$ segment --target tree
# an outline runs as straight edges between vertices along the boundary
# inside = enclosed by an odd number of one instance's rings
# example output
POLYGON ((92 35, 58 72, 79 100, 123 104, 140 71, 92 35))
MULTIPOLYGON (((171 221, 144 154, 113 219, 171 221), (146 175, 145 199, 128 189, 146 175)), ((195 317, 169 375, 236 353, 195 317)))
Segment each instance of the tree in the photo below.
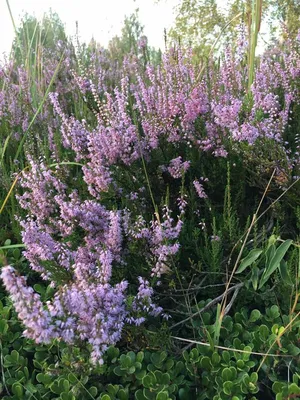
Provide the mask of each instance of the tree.
POLYGON ((12 50, 15 61, 20 64, 27 64, 32 65, 37 56, 38 51, 43 48, 54 51, 57 49, 59 43, 64 43, 68 42, 64 26, 58 15, 50 10, 49 13, 45 14, 41 22, 36 17, 25 14, 22 19, 21 26, 17 29, 15 38, 13 43, 12 50))
MULTIPOLYGON (((174 27, 169 31, 169 39, 178 41, 191 46, 198 51, 199 55, 204 56, 208 54, 217 37, 221 34, 219 42, 224 43, 236 39, 238 32, 237 26, 243 22, 248 28, 248 32, 250 36, 253 12, 257 0, 229 0, 221 6, 219 1, 215 0, 180 0, 179 4, 176 8, 176 18, 174 27), (226 26, 225 30, 222 29, 226 26)), ((292 36, 295 37, 300 26, 300 4, 299 0, 263 0, 261 10, 260 10, 262 21, 268 21, 268 26, 270 29, 270 34, 277 35, 276 28, 282 23, 284 23, 292 36)))

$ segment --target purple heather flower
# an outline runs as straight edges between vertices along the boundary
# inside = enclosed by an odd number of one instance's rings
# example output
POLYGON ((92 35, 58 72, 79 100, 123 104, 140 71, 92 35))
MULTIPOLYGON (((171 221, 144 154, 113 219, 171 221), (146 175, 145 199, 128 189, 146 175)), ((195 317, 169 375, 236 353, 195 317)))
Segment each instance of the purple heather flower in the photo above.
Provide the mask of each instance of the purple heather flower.
POLYGON ((186 173, 186 172, 190 166, 190 161, 187 161, 183 162, 181 156, 171 160, 168 169, 168 171, 173 178, 181 178, 184 173, 186 173))
POLYGON ((198 181, 200 180, 195 180, 194 179, 193 184, 197 193, 200 199, 201 198, 207 198, 207 196, 204 190, 204 189, 203 185, 198 181))
POLYGON ((19 317, 22 321, 26 328, 23 335, 34 340, 38 343, 48 343, 55 338, 59 336, 53 324, 49 312, 43 308, 43 305, 38 294, 34 292, 31 287, 27 286, 25 278, 16 274, 14 268, 10 266, 2 267, 1 275, 0 276, 12 300, 19 317))

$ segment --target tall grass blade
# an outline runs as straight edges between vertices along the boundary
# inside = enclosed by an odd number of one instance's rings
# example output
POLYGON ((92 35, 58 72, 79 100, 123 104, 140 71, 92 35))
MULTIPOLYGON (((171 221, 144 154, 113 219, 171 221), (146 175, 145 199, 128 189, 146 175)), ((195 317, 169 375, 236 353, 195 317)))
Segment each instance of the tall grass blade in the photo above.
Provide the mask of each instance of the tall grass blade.
POLYGON ((18 248, 23 248, 26 246, 23 244, 16 244, 12 245, 0 246, 0 250, 8 250, 18 248))
POLYGON ((291 245, 293 241, 289 239, 290 240, 287 240, 279 246, 266 268, 261 279, 259 287, 260 288, 266 283, 270 276, 274 273, 276 269, 278 269, 283 258, 291 245))
POLYGON ((255 56, 256 49, 258 36, 260 29, 262 14, 262 8, 263 0, 254 0, 253 5, 252 12, 252 16, 251 33, 249 45, 250 46, 248 66, 248 90, 250 90, 253 83, 254 78, 255 56))
POLYGON ((15 186, 16 185, 19 178, 24 171, 30 167, 28 166, 29 167, 24 168, 16 177, 13 182, 2 205, 0 209, 0 213, 1 215, 3 211, 8 200, 9 200, 11 193, 12 193, 15 186))
POLYGON ((256 261, 261 254, 262 252, 262 250, 258 249, 252 249, 247 256, 242 260, 241 261, 240 267, 237 269, 236 274, 238 274, 242 272, 255 261, 256 261))
POLYGON ((217 311, 215 324, 214 339, 214 345, 216 346, 219 344, 220 332, 222 324, 223 316, 223 314, 221 310, 221 306, 220 302, 217 306, 217 311))
POLYGON ((22 138, 18 147, 16 154, 13 161, 17 160, 21 152, 28 133, 36 118, 40 112, 45 102, 50 91, 52 85, 55 79, 61 65, 64 56, 64 52, 63 52, 61 57, 52 77, 42 101, 41 101, 37 110, 29 124, 29 125, 22 138))
POLYGON ((12 137, 12 132, 10 135, 9 134, 5 140, 1 154, 1 163, 3 167, 4 165, 4 158, 7 147, 11 137, 12 137))

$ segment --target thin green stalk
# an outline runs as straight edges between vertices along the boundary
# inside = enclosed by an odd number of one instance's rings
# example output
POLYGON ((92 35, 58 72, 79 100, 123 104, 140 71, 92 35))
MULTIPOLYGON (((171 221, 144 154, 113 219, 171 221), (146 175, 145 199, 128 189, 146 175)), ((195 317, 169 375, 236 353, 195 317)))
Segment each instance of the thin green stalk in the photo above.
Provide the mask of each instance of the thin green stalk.
POLYGON ((10 197, 17 182, 19 178, 24 171, 30 167, 28 166, 27 166, 19 173, 18 173, 11 186, 6 196, 0 209, 0 215, 1 215, 4 209, 6 204, 10 197))
POLYGON ((0 250, 8 250, 16 248, 23 248, 26 246, 23 244, 13 244, 15 245, 10 245, 2 246, 1 245, 0 250))
POLYGON ((6 2, 11 19, 14 29, 16 37, 20 50, 22 58, 23 60, 23 51, 20 40, 17 30, 16 26, 11 9, 9 2, 9 0, 6 0, 6 2))
POLYGON ((142 152, 142 149, 141 151, 141 157, 144 171, 148 187, 148 188, 152 202, 154 209, 156 218, 160 224, 160 219, 157 205, 156 205, 152 190, 149 178, 147 171, 146 166, 142 152))
POLYGON ((3 169, 4 167, 4 157, 6 150, 7 147, 11 137, 12 137, 13 133, 12 131, 7 137, 5 140, 3 148, 1 154, 1 162, 3 169))
POLYGON ((255 53, 257 45, 258 34, 260 29, 262 13, 262 6, 263 0, 255 0, 255 3, 253 3, 253 9, 252 14, 253 12, 254 16, 252 19, 251 30, 250 42, 250 46, 248 68, 248 90, 250 90, 253 83, 254 77, 255 57, 255 53))
MULTIPOLYGON (((37 20, 34 30, 34 31, 31 38, 30 43, 28 46, 28 50, 27 52, 25 64, 25 68, 29 71, 31 70, 31 66, 29 62, 30 56, 30 51, 32 47, 34 39, 36 34, 37 28, 39 24, 37 20)), ((28 72, 28 77, 29 75, 29 73, 28 72)))
MULTIPOLYGON (((256 355, 264 357, 264 359, 267 357, 286 358, 290 358, 294 356, 287 354, 274 354, 268 353, 256 352, 240 349, 222 346, 216 345, 215 348, 222 350, 230 351, 239 353, 243 354, 256 355)), ((171 336, 171 338, 181 341, 206 347, 211 347, 211 343, 202 342, 184 338, 181 337, 171 336)))

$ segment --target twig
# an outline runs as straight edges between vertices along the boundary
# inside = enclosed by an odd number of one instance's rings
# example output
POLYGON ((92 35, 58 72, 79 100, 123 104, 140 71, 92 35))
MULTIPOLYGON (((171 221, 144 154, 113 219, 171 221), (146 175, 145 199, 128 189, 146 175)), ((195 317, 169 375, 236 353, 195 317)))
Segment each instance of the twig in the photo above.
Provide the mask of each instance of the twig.
POLYGON ((230 302, 226 307, 224 312, 224 316, 228 313, 229 313, 230 310, 241 288, 242 287, 237 287, 239 288, 236 288, 230 302))
MULTIPOLYGON (((212 300, 206 305, 201 309, 191 315, 183 320, 178 322, 169 328, 172 329, 182 324, 183 324, 196 316, 204 312, 217 303, 224 297, 225 293, 225 292, 219 296, 212 300)), ((238 289, 239 290, 244 286, 244 282, 241 282, 227 289, 227 294, 238 289)))
MULTIPOLYGON (((226 282, 218 284, 212 284, 204 286, 197 285, 197 286, 191 288, 185 289, 175 289, 171 297, 175 302, 174 297, 181 297, 187 295, 185 294, 190 294, 194 292, 198 292, 200 290, 211 288, 215 288, 223 286, 227 285, 226 284, 226 282)), ((163 297, 170 297, 170 294, 162 293, 156 291, 153 293, 158 294, 163 297)))
MULTIPOLYGON (((220 350, 224 350, 242 353, 246 354, 262 356, 266 358, 267 357, 275 357, 290 358, 294 358, 294 356, 285 354, 276 354, 266 353, 256 352, 239 349, 226 347, 224 346, 215 345, 214 347, 220 349, 220 350)), ((210 343, 201 342, 183 338, 179 337, 171 336, 171 338, 185 342, 199 345, 207 347, 211 347, 210 343)))

